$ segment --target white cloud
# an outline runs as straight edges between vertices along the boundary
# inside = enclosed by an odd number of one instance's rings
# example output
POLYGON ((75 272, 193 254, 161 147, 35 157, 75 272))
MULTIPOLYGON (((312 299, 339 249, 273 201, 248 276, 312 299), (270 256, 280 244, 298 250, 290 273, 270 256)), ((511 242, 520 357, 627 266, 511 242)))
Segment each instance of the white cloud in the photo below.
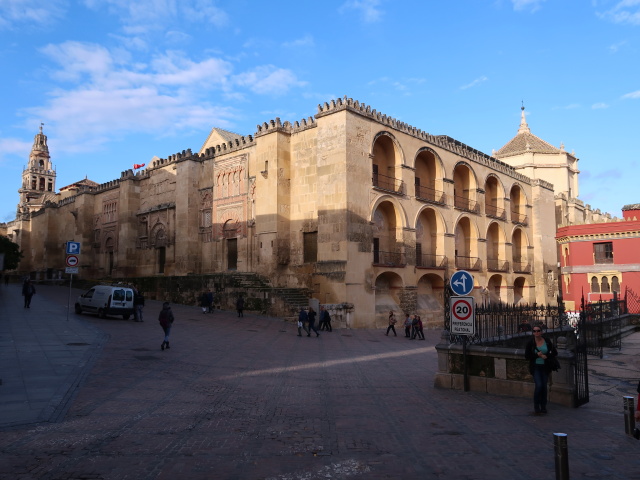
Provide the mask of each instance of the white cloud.
POLYGON ((621 41, 615 44, 610 45, 609 48, 610 52, 614 54, 616 53, 624 46, 628 43, 625 39, 624 41, 621 41))
POLYGON ((255 68, 251 71, 240 74, 233 77, 234 83, 247 87, 252 91, 259 94, 267 94, 280 95, 284 94, 293 87, 305 85, 305 83, 298 80, 293 72, 289 70, 278 68, 272 65, 260 66, 255 68))
POLYGON ((141 62, 129 52, 117 49, 111 50, 99 45, 77 42, 67 42, 57 45, 47 45, 41 52, 54 64, 48 74, 58 85, 47 90, 48 100, 45 104, 23 110, 29 120, 44 121, 59 141, 61 151, 87 151, 95 149, 112 138, 133 133, 144 133, 160 135, 171 135, 188 130, 209 128, 212 123, 228 129, 236 115, 234 109, 215 105, 211 98, 243 98, 247 94, 284 94, 293 87, 304 85, 292 71, 271 65, 261 66, 234 75, 232 64, 214 56, 195 61, 182 51, 168 51, 141 62))
POLYGON ((604 109, 609 108, 609 105, 603 102, 598 102, 600 103, 596 103, 591 106, 592 109, 604 109))
POLYGON ((312 35, 308 34, 303 37, 289 42, 283 42, 283 46, 288 48, 311 47, 315 47, 315 41, 312 35))
POLYGON ((515 11, 519 11, 528 10, 534 12, 541 8, 541 4, 547 0, 511 0, 515 11))
POLYGON ((13 138, 0 138, 0 165, 2 162, 4 157, 17 156, 24 158, 28 158, 29 152, 33 143, 25 142, 25 141, 13 138))
POLYGON ((0 29, 7 29, 20 28, 25 25, 32 25, 41 26, 53 24, 63 18, 68 8, 68 0, 49 0, 45 2, 38 0, 2 0, 0 3, 0 29))
POLYGON ((380 0, 349 0, 341 5, 338 10, 340 13, 344 13, 350 10, 358 11, 362 16, 363 21, 366 23, 375 23, 381 19, 383 11, 379 9, 380 0))
POLYGON ((598 17, 609 20, 615 23, 624 23, 634 25, 640 25, 640 0, 621 0, 616 3, 615 6, 610 9, 603 12, 597 12, 598 17))
POLYGON ((631 92, 626 94, 621 97, 623 99, 640 99, 640 90, 636 90, 638 91, 631 92))
POLYGON ((482 77, 477 78, 470 83, 462 86, 459 88, 463 90, 474 87, 484 82, 488 81, 488 77, 484 76, 480 76, 482 77))
POLYGON ((164 31, 168 25, 176 24, 176 20, 181 20, 196 23, 210 24, 219 27, 227 25, 229 19, 227 14, 215 5, 216 1, 210 0, 84 0, 85 5, 91 9, 98 10, 105 8, 111 14, 119 18, 123 25, 123 30, 126 34, 135 36, 142 35, 154 31, 164 31))

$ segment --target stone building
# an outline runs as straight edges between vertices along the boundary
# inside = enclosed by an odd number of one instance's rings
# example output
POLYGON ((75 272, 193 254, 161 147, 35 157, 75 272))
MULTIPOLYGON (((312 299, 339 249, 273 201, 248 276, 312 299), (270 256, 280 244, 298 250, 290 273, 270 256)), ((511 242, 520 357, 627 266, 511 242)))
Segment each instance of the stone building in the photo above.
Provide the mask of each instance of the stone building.
POLYGON ((20 269, 35 276, 55 276, 64 271, 64 243, 69 240, 81 242, 80 277, 91 279, 205 275, 222 272, 251 272, 267 279, 275 286, 308 289, 320 304, 352 304, 350 327, 384 326, 388 310, 418 312, 430 327, 443 325, 443 285, 456 269, 466 269, 474 275, 476 301, 555 303, 554 281, 557 270, 556 224, 547 220, 556 216, 559 195, 577 195, 577 158, 564 153, 567 194, 554 191, 554 186, 543 175, 526 176, 517 159, 531 154, 525 143, 524 151, 503 147, 494 158, 445 135, 432 135, 380 113, 366 105, 345 97, 319 106, 316 116, 292 123, 275 119, 257 126, 255 135, 242 136, 214 128, 198 153, 186 150, 165 158, 154 158, 143 172, 124 171, 119 178, 99 186, 78 182, 41 208, 0 227, 0 232, 10 235, 26 253, 20 269))

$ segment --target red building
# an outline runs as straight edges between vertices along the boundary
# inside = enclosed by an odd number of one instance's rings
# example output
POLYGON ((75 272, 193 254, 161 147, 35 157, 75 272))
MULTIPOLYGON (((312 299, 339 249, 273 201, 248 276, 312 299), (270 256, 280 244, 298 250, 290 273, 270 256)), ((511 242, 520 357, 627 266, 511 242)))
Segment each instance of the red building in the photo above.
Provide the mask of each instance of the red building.
POLYGON ((623 206, 622 212, 624 220, 612 222, 566 226, 558 228, 556 237, 559 247, 562 295, 565 301, 566 311, 579 310, 582 297, 588 302, 613 299, 614 292, 623 296, 627 288, 636 294, 640 293, 640 204, 623 206))

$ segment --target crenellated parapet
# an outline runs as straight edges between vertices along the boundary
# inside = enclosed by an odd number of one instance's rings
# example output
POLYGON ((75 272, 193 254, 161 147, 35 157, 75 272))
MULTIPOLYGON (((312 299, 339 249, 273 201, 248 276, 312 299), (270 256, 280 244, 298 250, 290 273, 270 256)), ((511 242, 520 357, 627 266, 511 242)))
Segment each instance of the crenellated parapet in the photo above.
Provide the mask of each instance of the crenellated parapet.
POLYGON ((292 126, 290 122, 286 121, 283 124, 278 116, 273 120, 268 121, 270 122, 265 122, 261 125, 257 125, 257 130, 255 136, 256 138, 263 135, 276 132, 281 132, 285 133, 290 134, 292 130, 292 126))
POLYGON ((297 133, 313 128, 317 127, 317 123, 313 117, 308 117, 308 118, 297 121, 294 122, 292 128, 292 133, 297 133))
POLYGON ((98 185, 93 191, 93 192, 98 193, 110 190, 117 188, 119 188, 120 180, 121 179, 117 179, 98 185))
POLYGON ((316 119, 343 110, 347 110, 373 120, 383 125, 419 139, 425 142, 449 151, 476 163, 495 169, 524 183, 529 184, 530 178, 517 172, 514 168, 503 162, 450 137, 445 135, 433 135, 377 111, 368 105, 344 96, 342 99, 333 100, 318 105, 318 112, 315 116, 316 119))
POLYGON ((162 167, 183 161, 191 160, 196 161, 201 161, 198 154, 193 154, 191 149, 187 149, 169 156, 165 159, 161 158, 153 161, 151 163, 150 169, 154 169, 162 167))
POLYGON ((255 145, 255 141, 253 136, 249 135, 239 137, 232 140, 206 149, 202 155, 202 159, 208 158, 212 158, 218 155, 222 155, 243 149, 247 147, 255 145))

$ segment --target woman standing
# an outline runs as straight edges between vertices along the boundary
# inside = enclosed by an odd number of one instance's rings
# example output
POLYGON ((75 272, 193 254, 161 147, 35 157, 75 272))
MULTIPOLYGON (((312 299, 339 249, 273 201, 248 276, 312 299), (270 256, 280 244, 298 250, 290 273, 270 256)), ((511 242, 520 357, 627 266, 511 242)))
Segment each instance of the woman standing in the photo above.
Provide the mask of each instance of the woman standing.
POLYGON ((163 307, 159 315, 158 319, 161 326, 164 332, 164 340, 161 345, 161 350, 170 349, 169 338, 171 330, 174 320, 174 316, 170 306, 169 302, 164 302, 163 307))
POLYGON ((395 315, 393 311, 390 311, 389 314, 388 323, 388 327, 386 333, 387 337, 388 335, 390 330, 392 330, 394 334, 394 336, 397 336, 395 328, 395 325, 397 322, 395 315))
POLYGON ((532 328, 533 333, 533 337, 528 343, 525 350, 525 357, 530 363, 529 370, 533 377, 535 385, 534 394, 534 414, 547 414, 546 403, 547 405, 547 387, 549 375, 551 368, 550 360, 557 355, 557 351, 550 340, 542 336, 542 331, 541 326, 537 325, 532 328))

